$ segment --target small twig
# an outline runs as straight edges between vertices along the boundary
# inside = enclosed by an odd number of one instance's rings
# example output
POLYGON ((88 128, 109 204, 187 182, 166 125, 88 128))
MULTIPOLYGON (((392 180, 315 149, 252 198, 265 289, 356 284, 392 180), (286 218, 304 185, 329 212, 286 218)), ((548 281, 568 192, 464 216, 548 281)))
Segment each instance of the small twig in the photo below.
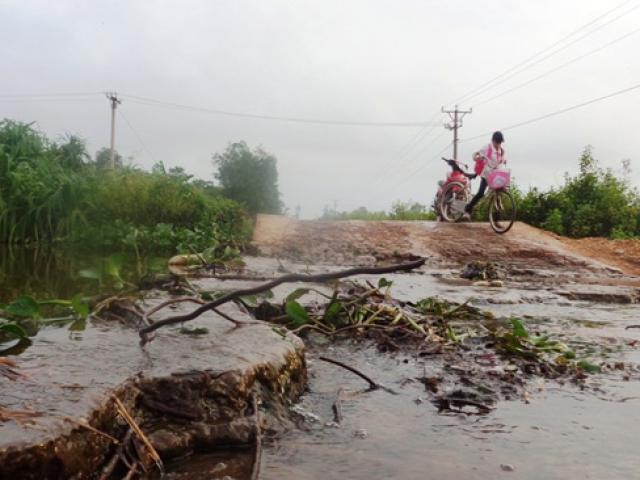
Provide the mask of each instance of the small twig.
POLYGON ((196 257, 201 261, 202 265, 202 266, 206 267, 209 265, 207 261, 204 258, 192 245, 188 244, 187 246, 196 257))
POLYGON ((255 449, 255 454, 250 480, 258 480, 260 473, 261 462, 262 452, 262 436, 260 424, 260 415, 258 407, 257 395, 254 391, 252 402, 253 400, 253 405, 255 421, 255 440, 256 444, 255 449))
POLYGON ((129 471, 125 477, 123 477, 123 480, 131 480, 137 472, 138 468, 138 464, 136 463, 131 467, 129 471))
POLYGON ((332 406, 332 409, 334 413, 334 419, 337 424, 341 423, 343 417, 342 414, 342 402, 341 397, 343 390, 342 388, 339 388, 336 394, 336 398, 332 406))
POLYGON ((359 376, 363 379, 369 383, 370 390, 382 389, 393 394, 397 394, 394 391, 376 382, 369 377, 353 367, 336 360, 328 358, 329 357, 320 356, 319 359, 326 362, 334 364, 343 368, 359 376))
POLYGON ((470 298, 465 301, 465 302, 461 304, 449 311, 443 313, 442 316, 445 317, 449 317, 453 315, 459 311, 467 306, 473 299, 474 298, 470 298))
POLYGON ((195 278, 201 278, 214 279, 223 281, 228 280, 255 281, 269 281, 275 278, 271 276, 257 276, 236 274, 232 275, 228 275, 208 274, 204 272, 194 272, 189 275, 190 277, 195 278))
POLYGON ((119 459, 121 459, 124 448, 125 445, 130 441, 133 431, 129 428, 126 433, 122 440, 117 447, 116 451, 107 464, 103 469, 101 474, 98 480, 107 480, 110 476, 115 468, 119 459))
POLYGON ((113 442, 116 445, 120 443, 120 441, 114 437, 96 428, 85 422, 77 420, 68 416, 64 416, 63 420, 74 424, 78 426, 86 429, 113 442))
POLYGON ((257 324, 262 322, 254 321, 240 321, 233 318, 218 309, 214 308, 211 310, 226 320, 235 324, 236 326, 237 327, 242 325, 253 324, 257 324))
POLYGON ((398 271, 407 271, 412 270, 421 266, 425 263, 426 259, 422 259, 404 264, 394 265, 383 267, 374 267, 370 268, 366 267, 354 268, 341 271, 314 275, 296 274, 285 275, 272 281, 256 286, 231 292, 215 300, 201 306, 188 314, 180 315, 164 319, 156 322, 141 329, 139 333, 141 338, 141 344, 144 345, 149 341, 148 334, 164 326, 181 323, 195 319, 207 311, 211 310, 223 304, 243 296, 254 295, 271 289, 283 283, 292 282, 303 282, 307 283, 322 282, 356 275, 367 274, 383 274, 398 271))
POLYGON ((626 329, 631 329, 640 328, 640 325, 629 325, 624 328, 626 329))
POLYGON ((114 399, 118 412, 125 420, 136 435, 143 443, 146 447, 152 459, 156 464, 161 473, 164 473, 164 467, 161 458, 145 434, 126 409, 124 405, 115 394, 114 399))
POLYGON ((198 298, 192 297, 180 297, 165 301, 149 310, 148 312, 144 313, 143 318, 144 322, 148 325, 154 324, 149 317, 157 312, 162 309, 168 306, 179 303, 188 302, 197 303, 202 305, 207 303, 205 301, 198 298))

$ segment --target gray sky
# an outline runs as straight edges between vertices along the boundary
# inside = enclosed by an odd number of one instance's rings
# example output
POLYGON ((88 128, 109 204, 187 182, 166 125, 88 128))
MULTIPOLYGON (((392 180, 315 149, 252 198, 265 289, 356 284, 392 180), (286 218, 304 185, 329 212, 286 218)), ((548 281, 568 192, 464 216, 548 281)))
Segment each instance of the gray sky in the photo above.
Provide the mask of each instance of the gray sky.
MULTIPOLYGON (((316 0, 100 1, 0 1, 0 56, 3 66, 0 76, 0 117, 35 122, 52 138, 70 132, 86 138, 91 152, 109 144, 109 112, 107 100, 97 93, 105 90, 213 109, 268 115, 350 121, 387 122, 431 121, 439 109, 552 44, 625 1, 621 0, 433 0, 316 0), (74 99, 7 99, 3 94, 97 92, 92 96, 74 99)), ((284 202, 293 210, 299 203, 304 217, 315 217, 335 201, 341 211, 365 205, 371 209, 386 209, 396 200, 430 203, 446 166, 436 156, 452 138, 443 127, 422 130, 425 135, 408 150, 402 147, 421 130, 416 127, 362 127, 302 124, 227 117, 136 103, 124 96, 117 128, 117 149, 146 169, 159 159, 170 166, 181 165, 191 174, 211 179, 211 154, 222 151, 230 141, 244 140, 251 146, 260 145, 277 156, 284 202)), ((486 100, 640 28, 640 0, 628 0, 626 4, 549 51, 574 43, 539 63, 481 94, 460 102, 462 108, 475 107, 460 133, 462 139, 524 121, 640 83, 640 31, 520 89, 483 104, 486 100)), ((639 89, 583 108, 505 132, 505 148, 519 185, 545 187, 561 182, 564 171, 575 171, 581 149, 590 143, 601 165, 619 170, 622 159, 631 158, 634 184, 640 187, 640 123, 638 119, 639 89)), ((489 137, 460 144, 460 157, 466 161, 489 137)))

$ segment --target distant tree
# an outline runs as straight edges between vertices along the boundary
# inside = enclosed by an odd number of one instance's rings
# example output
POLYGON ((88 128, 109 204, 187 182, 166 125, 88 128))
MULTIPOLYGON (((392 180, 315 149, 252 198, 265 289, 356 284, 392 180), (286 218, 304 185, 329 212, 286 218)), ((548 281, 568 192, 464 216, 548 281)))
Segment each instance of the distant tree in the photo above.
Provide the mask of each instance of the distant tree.
POLYGON ((91 160, 90 156, 86 148, 86 141, 78 136, 72 135, 67 135, 62 143, 52 144, 52 152, 60 163, 62 167, 68 170, 79 171, 91 160))
POLYGON ((271 213, 278 214, 282 212, 283 205, 278 188, 278 183, 277 161, 275 157, 260 148, 251 151, 244 141, 230 144, 222 155, 217 153, 213 155, 213 161, 217 169, 215 177, 220 184, 224 195, 229 198, 245 205, 250 213, 271 213))
MULTIPOLYGON (((111 168, 111 152, 110 148, 104 147, 96 152, 95 157, 94 163, 98 169, 105 169, 111 168)), ((123 165, 123 158, 116 150, 115 155, 114 163, 116 168, 121 168, 123 165)))

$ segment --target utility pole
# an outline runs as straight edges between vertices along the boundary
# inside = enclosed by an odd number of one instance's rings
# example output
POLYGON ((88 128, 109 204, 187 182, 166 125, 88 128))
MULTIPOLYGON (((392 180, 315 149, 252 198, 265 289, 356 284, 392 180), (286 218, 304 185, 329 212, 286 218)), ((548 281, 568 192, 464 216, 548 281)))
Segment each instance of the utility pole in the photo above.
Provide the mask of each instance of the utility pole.
POLYGON ((110 160, 111 168, 115 170, 115 117, 117 105, 121 103, 121 100, 117 96, 117 92, 107 92, 106 95, 107 99, 111 101, 111 131, 110 154, 110 160))
POLYGON ((472 113, 472 109, 464 111, 458 109, 458 105, 455 105, 455 109, 453 111, 449 110, 444 110, 444 107, 441 108, 442 113, 447 113, 452 121, 443 125, 449 130, 453 130, 454 134, 453 145, 453 159, 457 161, 458 133, 458 128, 463 126, 462 120, 465 115, 472 113))

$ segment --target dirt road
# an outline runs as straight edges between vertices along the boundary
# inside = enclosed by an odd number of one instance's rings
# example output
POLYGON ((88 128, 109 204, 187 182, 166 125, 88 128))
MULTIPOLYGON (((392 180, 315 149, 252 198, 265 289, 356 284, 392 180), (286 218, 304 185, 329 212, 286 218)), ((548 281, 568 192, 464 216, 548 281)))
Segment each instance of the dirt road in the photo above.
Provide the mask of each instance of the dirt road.
POLYGON ((587 270, 613 273, 617 271, 629 275, 640 275, 640 241, 632 240, 584 239, 577 240, 561 237, 522 223, 516 223, 511 231, 504 235, 497 235, 485 223, 468 223, 452 224, 433 222, 366 221, 309 221, 271 215, 258 215, 253 242, 265 254, 309 263, 352 264, 364 264, 412 255, 428 256, 431 262, 441 265, 459 265, 472 260, 479 260, 505 263, 522 268, 587 270))

